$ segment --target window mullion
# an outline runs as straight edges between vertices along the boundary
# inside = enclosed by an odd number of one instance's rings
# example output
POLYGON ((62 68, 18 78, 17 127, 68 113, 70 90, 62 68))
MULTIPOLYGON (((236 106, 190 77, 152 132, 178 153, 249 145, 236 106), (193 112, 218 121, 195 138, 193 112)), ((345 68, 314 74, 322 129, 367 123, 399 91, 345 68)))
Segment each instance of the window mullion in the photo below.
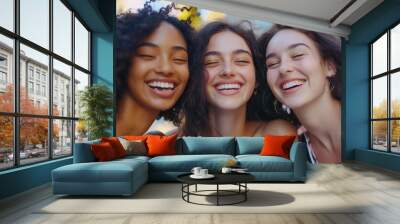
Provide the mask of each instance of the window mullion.
MULTIPOLYGON (((14 75, 14 110, 15 114, 19 114, 20 110, 19 104, 20 98, 20 46, 19 39, 15 37, 14 42, 14 69, 13 67, 14 75)), ((19 143, 20 137, 19 139, 20 133, 20 118, 14 115, 14 136, 13 134, 14 142, 14 166, 19 166, 20 162, 19 148, 20 142, 19 143)), ((14 0, 14 29, 17 35, 19 35, 20 29, 19 8, 20 10, 20 0, 14 0)))
MULTIPOLYGON (((49 120, 48 118, 48 145, 49 159, 53 159, 53 128, 53 121, 52 117, 53 115, 53 91, 52 93, 53 87, 53 59, 52 55, 49 55, 49 62, 48 81, 49 85, 48 86, 49 109, 48 111, 50 118, 49 120)), ((53 0, 49 0, 49 48, 50 52, 53 52, 53 0)))
MULTIPOLYGON (((73 66, 71 67, 72 71, 71 76, 71 89, 72 93, 71 98, 72 98, 71 107, 71 117, 75 118, 75 70, 75 23, 74 19, 75 17, 75 13, 76 12, 72 11, 71 19, 72 27, 71 31, 72 29, 71 36, 72 34, 71 43, 72 49, 71 47, 72 62, 73 66)), ((75 132, 76 121, 74 119, 71 123, 72 127, 71 134, 71 145, 72 155, 74 154, 75 132)))
MULTIPOLYGON (((387 100, 388 98, 387 102, 388 118, 392 118, 391 113, 391 73, 387 74, 387 100)), ((387 71, 391 70, 390 69, 390 28, 389 31, 387 33, 387 71)), ((388 140, 388 152, 391 152, 391 120, 388 120, 387 124, 388 140)))
POLYGON ((372 122, 373 116, 373 78, 372 80, 373 73, 372 75, 373 69, 373 48, 371 44, 370 46, 370 55, 369 59, 370 65, 370 72, 369 70, 370 75, 369 80, 370 78, 370 92, 369 90, 370 95, 369 99, 370 99, 369 105, 370 115, 370 129, 369 127, 370 133, 370 149, 373 149, 373 143, 374 139, 373 132, 373 120, 372 122))

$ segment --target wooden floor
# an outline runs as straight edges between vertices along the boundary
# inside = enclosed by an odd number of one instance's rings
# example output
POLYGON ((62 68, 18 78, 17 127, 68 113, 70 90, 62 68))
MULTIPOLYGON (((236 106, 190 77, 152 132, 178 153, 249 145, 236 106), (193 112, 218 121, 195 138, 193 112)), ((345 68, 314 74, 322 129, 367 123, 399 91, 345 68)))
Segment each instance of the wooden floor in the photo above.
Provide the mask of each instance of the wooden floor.
POLYGON ((347 163, 337 165, 320 165, 309 172, 307 183, 316 183, 335 193, 346 201, 361 201, 368 205, 360 213, 354 214, 239 214, 37 214, 32 212, 55 199, 49 185, 43 186, 7 199, 0 202, 0 223, 25 223, 29 224, 76 223, 92 224, 96 223, 113 224, 159 224, 187 224, 219 224, 223 223, 234 224, 241 223, 252 224, 267 223, 271 224, 278 223, 302 223, 306 224, 319 223, 359 223, 400 224, 400 174, 391 172, 357 163, 347 163))

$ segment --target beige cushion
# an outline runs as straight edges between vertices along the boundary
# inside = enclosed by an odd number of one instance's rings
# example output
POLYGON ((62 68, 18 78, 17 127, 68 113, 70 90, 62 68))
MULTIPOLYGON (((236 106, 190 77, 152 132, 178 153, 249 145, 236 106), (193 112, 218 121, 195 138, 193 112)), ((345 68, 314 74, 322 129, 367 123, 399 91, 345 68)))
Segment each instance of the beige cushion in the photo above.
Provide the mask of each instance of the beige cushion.
POLYGON ((121 138, 119 138, 120 141, 123 147, 126 151, 127 155, 140 155, 144 156, 147 155, 147 150, 144 141, 140 140, 128 140, 121 138))

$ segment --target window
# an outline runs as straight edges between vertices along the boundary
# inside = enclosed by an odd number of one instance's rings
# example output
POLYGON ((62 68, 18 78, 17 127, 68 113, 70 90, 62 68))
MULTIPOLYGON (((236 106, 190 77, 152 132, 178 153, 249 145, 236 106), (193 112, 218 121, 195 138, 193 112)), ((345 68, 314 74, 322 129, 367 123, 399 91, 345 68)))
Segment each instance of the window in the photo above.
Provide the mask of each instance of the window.
POLYGON ((76 39, 75 46, 75 62, 82 67, 86 69, 89 69, 89 33, 87 30, 77 18, 75 18, 75 41, 76 39))
POLYGON ((72 13, 63 3, 58 0, 53 0, 53 16, 54 16, 53 20, 54 26, 53 24, 54 48, 54 52, 59 55, 69 60, 71 60, 72 37, 71 32, 72 34, 72 25, 71 21, 72 17, 72 13))
POLYGON ((42 96, 46 97, 46 86, 42 85, 42 96))
POLYGON ((29 94, 33 94, 34 92, 34 85, 32 81, 29 81, 28 84, 28 92, 29 94))
POLYGON ((89 85, 89 74, 87 74, 78 70, 76 70, 75 73, 75 95, 74 93, 75 99, 75 117, 79 117, 81 113, 81 109, 79 106, 80 99, 79 98, 81 90, 82 92, 85 88, 85 87, 89 85))
MULTIPOLYGON (((0 65, 0 71, 3 75, 3 81, 4 79, 4 73, 7 78, 6 84, 0 85, 0 116, 1 112, 5 112, 12 113, 14 110, 14 87, 13 78, 14 74, 13 67, 10 62, 12 62, 12 58, 14 57, 14 40, 0 33, 0 55, 3 59, 2 67, 0 65), (7 63, 3 60, 6 58, 9 59, 7 63)), ((3 9, 0 9, 0 14, 1 14, 3 9)), ((1 141, 0 143, 0 149, 2 146, 1 141)), ((1 19, 3 15, 0 15, 0 21, 1 19)), ((0 170, 1 168, 1 160, 0 162, 0 170)), ((0 138, 1 140, 1 135, 0 138)))
POLYGON ((28 0, 20 0, 20 34, 24 37, 41 46, 47 49, 49 48, 49 13, 44 13, 49 11, 49 0, 34 0, 36 1, 28 0))
POLYGON ((7 84, 7 56, 4 54, 0 53, 0 85, 2 85, 0 91, 5 91, 5 88, 7 84))
POLYGON ((40 70, 38 69, 36 69, 36 80, 39 81, 40 81, 40 70))
POLYGON ((72 9, 68 1, 58 0, 0 0, 0 83, 6 83, 7 87, 0 86, 0 122, 2 130, 0 134, 0 170, 15 168, 20 166, 72 155, 74 143, 77 135, 81 139, 87 139, 86 125, 81 125, 77 128, 79 113, 74 113, 75 109, 73 106, 80 97, 74 95, 80 91, 74 88, 90 85, 90 51, 91 47, 90 38, 91 33, 87 26, 72 9), (17 95, 14 91, 19 91, 17 95))
POLYGON ((7 66, 7 56, 2 54, 0 54, 0 67, 6 68, 7 66))
POLYGON ((373 42, 370 44, 371 62, 371 71, 370 82, 371 88, 370 92, 371 98, 371 149, 395 153, 400 153, 400 67, 400 23, 398 25, 388 30, 373 42))
POLYGON ((4 71, 0 71, 0 84, 2 85, 6 85, 7 83, 7 75, 4 71))
POLYGON ((36 95, 40 95, 40 84, 36 84, 36 95))
POLYGON ((31 66, 29 66, 29 72, 28 70, 29 79, 32 80, 34 79, 34 74, 33 67, 31 66))
POLYGON ((11 31, 14 31, 14 23, 13 19, 14 15, 14 9, 13 11, 14 0, 1 0, 0 15, 0 26, 11 31))
MULTIPOLYGON (((59 108, 55 107, 59 103, 58 98, 59 96, 61 101, 63 104, 64 102, 64 96, 70 96, 72 93, 70 89, 65 89, 64 85, 65 86, 68 83, 70 86, 72 83, 72 70, 71 66, 69 66, 55 59, 53 61, 54 68, 53 73, 53 80, 54 78, 53 87, 54 94, 53 97, 53 106, 57 109, 53 110, 53 114, 55 114, 60 113, 59 108), (61 94, 61 96, 58 95, 61 94)), ((68 107, 65 112, 66 114, 62 115, 68 116, 72 116, 72 108, 68 107)), ((68 100, 68 104, 72 104, 72 98, 70 98, 66 100, 68 100)))

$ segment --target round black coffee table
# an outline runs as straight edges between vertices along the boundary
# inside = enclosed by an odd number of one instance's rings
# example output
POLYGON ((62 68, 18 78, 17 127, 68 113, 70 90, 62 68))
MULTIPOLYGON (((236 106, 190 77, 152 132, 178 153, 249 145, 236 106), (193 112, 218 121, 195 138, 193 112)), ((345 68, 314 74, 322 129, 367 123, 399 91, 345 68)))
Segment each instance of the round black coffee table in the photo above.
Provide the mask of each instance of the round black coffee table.
POLYGON ((187 202, 190 203, 202 205, 218 205, 216 206, 237 204, 247 200, 247 193, 249 190, 246 184, 255 180, 255 177, 253 175, 246 173, 231 173, 225 174, 219 173, 213 174, 215 177, 211 179, 194 179, 190 177, 191 173, 188 174, 183 174, 178 176, 176 179, 182 183, 182 189, 181 187, 182 195, 182 199, 187 202), (216 204, 207 204, 197 203, 190 200, 190 196, 216 197, 216 204), (234 196, 241 196, 239 200, 229 203, 220 203, 221 197, 231 197, 234 196), (196 185, 216 185, 216 190, 198 190, 196 185), (220 189, 220 185, 234 185, 238 186, 238 190, 226 190, 220 189), (190 191, 190 186, 194 186, 192 185, 196 186, 194 191, 190 191), (215 194, 205 194, 210 192, 215 192, 215 194))

